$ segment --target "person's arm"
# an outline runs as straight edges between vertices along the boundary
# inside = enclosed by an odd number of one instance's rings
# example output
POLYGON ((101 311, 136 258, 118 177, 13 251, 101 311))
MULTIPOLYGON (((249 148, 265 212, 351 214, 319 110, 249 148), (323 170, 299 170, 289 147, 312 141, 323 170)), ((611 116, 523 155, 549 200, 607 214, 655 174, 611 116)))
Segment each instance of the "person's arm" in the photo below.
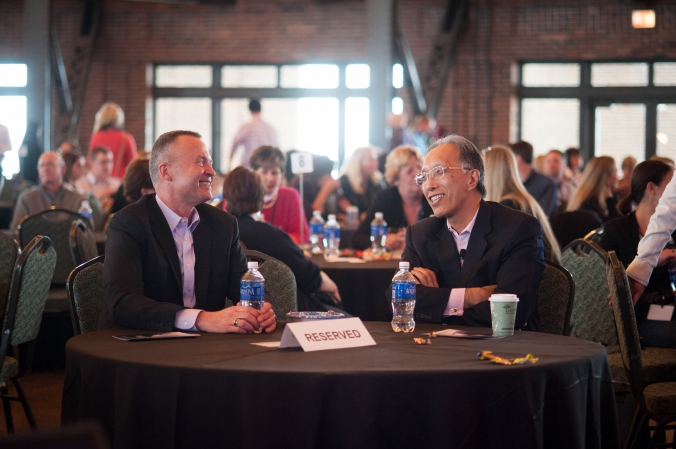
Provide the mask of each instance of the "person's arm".
POLYGON ((21 222, 29 213, 29 207, 27 199, 25 192, 18 199, 14 209, 12 222, 11 229, 16 230, 18 226, 21 222))
POLYGON ((232 159, 237 149, 242 143, 244 139, 244 133, 243 131, 244 127, 240 127, 240 128, 236 134, 236 136, 234 137, 230 152, 230 162, 232 159))
POLYGON ((649 282, 652 271, 657 265, 660 254, 668 242, 672 232, 676 229, 676 176, 668 184, 649 223, 645 236, 640 241, 636 257, 628 267, 627 272, 635 303, 649 282))

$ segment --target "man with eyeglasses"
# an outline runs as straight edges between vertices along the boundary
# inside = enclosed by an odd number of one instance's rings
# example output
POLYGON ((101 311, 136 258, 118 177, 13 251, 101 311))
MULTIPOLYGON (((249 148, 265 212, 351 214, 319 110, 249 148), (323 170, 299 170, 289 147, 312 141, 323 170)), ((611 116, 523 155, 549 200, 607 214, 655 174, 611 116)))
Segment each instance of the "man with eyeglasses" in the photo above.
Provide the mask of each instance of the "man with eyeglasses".
POLYGON ((63 178, 66 168, 62 156, 55 152, 46 152, 39 157, 38 166, 39 185, 28 190, 18 198, 14 211, 11 229, 15 229, 25 217, 47 210, 53 207, 77 212, 84 198, 81 194, 65 188, 63 178))
POLYGON ((443 322, 449 324, 491 327, 489 296, 494 293, 511 293, 519 296, 515 329, 539 331, 537 308, 537 293, 544 269, 544 251, 540 223, 531 216, 483 199, 485 194, 483 161, 480 153, 470 141, 458 135, 451 135, 438 140, 431 146, 420 174, 416 176, 416 182, 421 185, 435 216, 413 224, 406 231, 406 246, 401 259, 410 262, 413 274, 418 281, 415 319, 420 321, 443 322))

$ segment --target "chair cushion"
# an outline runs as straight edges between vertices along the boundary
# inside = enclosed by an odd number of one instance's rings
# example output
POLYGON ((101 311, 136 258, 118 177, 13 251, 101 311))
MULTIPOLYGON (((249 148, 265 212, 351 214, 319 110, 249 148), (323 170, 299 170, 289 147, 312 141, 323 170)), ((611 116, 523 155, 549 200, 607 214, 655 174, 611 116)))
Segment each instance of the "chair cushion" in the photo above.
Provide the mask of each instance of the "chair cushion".
POLYGON ((676 382, 668 382, 664 383, 658 383, 647 386, 644 390, 644 394, 647 407, 649 411, 655 414, 663 416, 673 415, 676 414, 676 382))
MULTIPOLYGON (((648 385, 660 382, 667 382, 676 381, 676 349, 664 348, 646 348, 642 350, 643 361, 641 372, 644 385, 648 385)), ((618 382, 629 383, 624 366, 621 353, 614 353, 608 354, 609 363, 613 380, 618 382)))
POLYGON ((19 365, 16 359, 12 358, 13 357, 6 356, 2 365, 0 369, 0 383, 6 382, 8 380, 14 377, 18 374, 19 370, 19 365))

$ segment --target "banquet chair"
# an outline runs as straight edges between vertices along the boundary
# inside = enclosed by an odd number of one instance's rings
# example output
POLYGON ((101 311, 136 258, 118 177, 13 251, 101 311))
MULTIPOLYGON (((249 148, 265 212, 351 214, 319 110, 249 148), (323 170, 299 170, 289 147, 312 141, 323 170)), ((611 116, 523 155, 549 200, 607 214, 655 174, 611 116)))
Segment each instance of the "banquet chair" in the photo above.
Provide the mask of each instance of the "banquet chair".
POLYGON ((571 316, 571 324, 577 337, 603 344, 608 348, 608 352, 618 352, 617 334, 613 317, 612 311, 608 305, 608 284, 604 282, 607 256, 606 252, 594 243, 578 239, 570 243, 562 252, 562 264, 570 273, 575 283, 575 292, 571 316))
POLYGON ((102 305, 104 293, 103 288, 103 267, 105 255, 100 255, 76 267, 71 273, 68 279, 67 286, 73 330, 75 335, 88 332, 97 331, 99 316, 102 305))
POLYGON ((50 238, 56 251, 58 262, 53 277, 45 312, 49 313, 64 314, 68 313, 69 308, 65 285, 69 274, 76 266, 70 247, 70 231, 73 220, 82 220, 89 223, 83 215, 67 210, 54 208, 24 218, 19 227, 19 243, 23 249, 36 235, 44 235, 50 238))
POLYGON ((298 311, 297 287, 294 274, 288 266, 282 262, 263 253, 252 250, 246 250, 245 253, 248 261, 257 261, 259 264, 259 270, 265 279, 266 295, 270 296, 273 309, 277 317, 278 322, 283 322, 288 321, 286 314, 290 311, 298 311))
POLYGON ((98 256, 98 251, 93 231, 83 220, 78 219, 72 222, 69 235, 71 253, 76 267, 98 256))
POLYGON ((569 335, 569 326, 574 295, 575 295, 575 284, 569 272, 563 267, 547 259, 545 261, 545 268, 538 292, 538 309, 540 320, 540 331, 553 334, 562 335, 569 335))
POLYGON ((3 362, 0 372, 0 399, 2 400, 8 433, 14 432, 10 401, 19 401, 22 405, 31 429, 36 430, 37 425, 24 391, 19 381, 29 370, 32 363, 35 345, 48 293, 51 278, 56 265, 56 253, 50 238, 43 236, 37 236, 24 248, 15 265, 10 294, 0 346, 0 356, 3 362), (12 383, 16 391, 16 396, 9 395, 8 380, 12 383), (14 347, 13 356, 8 355, 11 347, 14 347))
POLYGON ((9 297, 11 280, 19 251, 18 245, 15 240, 0 231, 0 323, 4 322, 4 316, 6 311, 6 307, 9 297))
MULTIPOLYGON (((676 421, 676 382, 663 382, 653 383, 646 386, 642 374, 643 360, 632 298, 626 273, 615 252, 611 251, 608 258, 607 267, 607 278, 610 290, 612 306, 617 329, 623 365, 629 380, 631 391, 637 402, 640 414, 636 415, 638 426, 630 447, 635 447, 637 438, 646 427, 650 428, 649 419, 657 422, 648 448, 665 447, 665 431, 669 423, 676 421)), ((673 442, 667 446, 676 447, 673 442)))

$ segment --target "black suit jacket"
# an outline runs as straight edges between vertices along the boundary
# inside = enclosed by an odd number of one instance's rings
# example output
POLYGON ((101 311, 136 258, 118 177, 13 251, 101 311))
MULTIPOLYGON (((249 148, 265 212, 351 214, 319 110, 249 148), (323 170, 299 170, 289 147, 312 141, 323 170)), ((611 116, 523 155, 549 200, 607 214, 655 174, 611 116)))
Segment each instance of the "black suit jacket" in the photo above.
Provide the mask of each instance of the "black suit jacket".
POLYGON ((539 327, 537 308, 537 296, 544 269, 544 259, 541 227, 538 221, 531 216, 495 203, 482 200, 470 237, 462 269, 457 248, 444 218, 427 218, 408 227, 402 260, 410 261, 411 268, 418 266, 430 269, 436 273, 439 289, 417 285, 417 298, 414 315, 416 320, 438 322, 444 321, 450 324, 491 327, 490 304, 486 301, 464 310, 464 316, 443 317, 452 288, 466 288, 498 285, 494 293, 513 293, 519 297, 516 324, 517 328, 538 331, 539 327))
MULTIPOLYGON (((106 260, 104 266, 104 301, 99 322, 99 328, 121 327, 168 331, 173 329, 176 312, 183 309, 182 280, 178 255, 171 231, 153 193, 119 211, 110 222, 106 245, 106 260)), ((239 302, 239 284, 242 276, 246 271, 246 260, 238 241, 239 234, 236 219, 229 214, 210 205, 203 204, 196 207, 201 220, 193 233, 195 257, 195 281, 196 309, 215 311, 225 308, 227 296, 233 303, 239 302)))

